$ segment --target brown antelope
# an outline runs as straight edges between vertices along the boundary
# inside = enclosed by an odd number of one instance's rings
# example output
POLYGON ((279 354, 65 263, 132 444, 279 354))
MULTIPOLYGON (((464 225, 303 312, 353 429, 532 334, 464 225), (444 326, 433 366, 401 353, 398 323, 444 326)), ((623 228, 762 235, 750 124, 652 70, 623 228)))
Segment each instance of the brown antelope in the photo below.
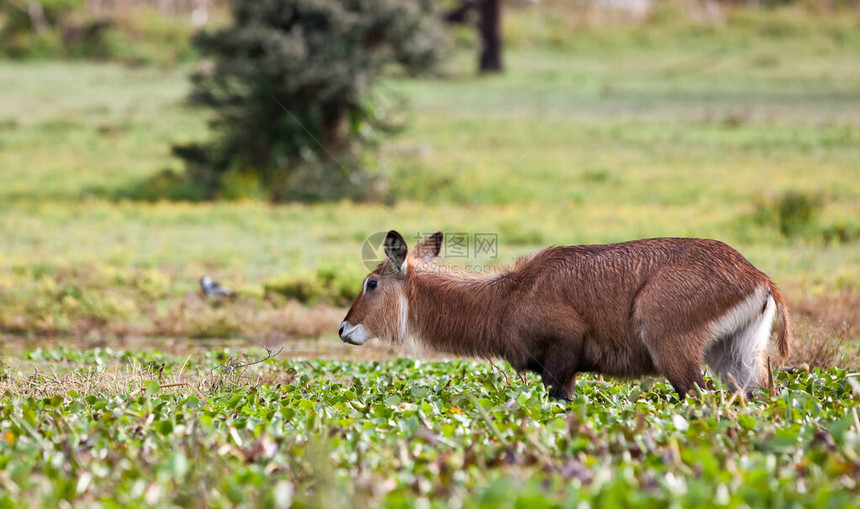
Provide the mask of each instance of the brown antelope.
POLYGON ((361 292, 340 326, 339 335, 344 342, 360 346, 374 336, 393 343, 409 343, 451 354, 507 360, 515 370, 538 372, 553 398, 570 399, 578 371, 625 377, 663 374, 682 398, 697 385, 703 389, 703 360, 735 391, 752 391, 766 382, 765 351, 777 310, 782 324, 777 343, 782 360, 789 356, 790 328, 786 304, 774 283, 733 248, 713 239, 657 238, 614 244, 547 248, 518 260, 512 267, 492 274, 478 275, 455 271, 437 259, 443 239, 439 231, 409 253, 402 235, 391 230, 383 243, 387 259, 365 278, 361 292))

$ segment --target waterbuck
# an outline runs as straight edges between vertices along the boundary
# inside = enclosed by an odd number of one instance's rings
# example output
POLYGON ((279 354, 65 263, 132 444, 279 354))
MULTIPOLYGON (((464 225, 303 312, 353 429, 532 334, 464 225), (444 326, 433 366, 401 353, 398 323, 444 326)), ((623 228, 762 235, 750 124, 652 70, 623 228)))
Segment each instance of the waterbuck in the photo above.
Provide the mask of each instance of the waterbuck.
POLYGON ((790 329, 786 303, 774 283, 733 248, 714 239, 656 238, 616 244, 550 247, 520 259, 510 268, 490 274, 479 275, 453 270, 437 258, 442 244, 442 232, 435 233, 410 252, 401 234, 389 231, 383 245, 387 259, 365 278, 362 290, 339 328, 342 341, 359 346, 375 336, 393 343, 410 343, 437 351, 473 357, 506 359, 515 370, 538 372, 553 398, 569 399, 573 394, 576 372, 592 372, 622 377, 663 374, 682 398, 697 385, 704 389, 702 370, 704 361, 735 391, 751 391, 766 383, 765 352, 775 314, 779 313, 782 326, 776 343, 782 361, 789 355, 790 329))

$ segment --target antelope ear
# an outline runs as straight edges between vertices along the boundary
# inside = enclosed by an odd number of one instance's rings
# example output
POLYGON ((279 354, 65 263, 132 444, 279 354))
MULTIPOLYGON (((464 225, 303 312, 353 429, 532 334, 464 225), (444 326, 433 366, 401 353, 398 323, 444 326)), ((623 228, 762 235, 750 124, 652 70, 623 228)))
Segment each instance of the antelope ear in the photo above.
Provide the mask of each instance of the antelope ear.
POLYGON ((443 233, 439 231, 428 237, 420 244, 414 248, 413 255, 417 258, 428 260, 438 257, 441 249, 443 238, 443 233))
POLYGON ((384 242, 384 251, 392 265, 393 269, 399 272, 406 258, 408 252, 406 243, 402 236, 397 232, 393 230, 388 232, 384 242))

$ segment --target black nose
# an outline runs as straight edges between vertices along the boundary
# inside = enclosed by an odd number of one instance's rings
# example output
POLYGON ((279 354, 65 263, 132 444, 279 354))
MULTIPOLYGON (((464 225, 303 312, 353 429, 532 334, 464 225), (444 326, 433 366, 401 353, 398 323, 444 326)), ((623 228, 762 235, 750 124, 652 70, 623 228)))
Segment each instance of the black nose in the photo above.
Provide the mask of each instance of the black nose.
POLYGON ((342 336, 344 331, 345 327, 344 323, 341 323, 339 330, 339 336, 342 336))

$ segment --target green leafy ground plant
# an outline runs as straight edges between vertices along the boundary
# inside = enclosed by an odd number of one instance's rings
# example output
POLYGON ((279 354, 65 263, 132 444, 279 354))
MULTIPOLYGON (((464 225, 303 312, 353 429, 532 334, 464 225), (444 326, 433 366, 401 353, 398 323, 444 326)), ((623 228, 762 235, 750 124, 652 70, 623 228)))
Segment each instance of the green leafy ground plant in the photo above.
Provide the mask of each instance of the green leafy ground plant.
POLYGON ((583 502, 592 507, 744 506, 797 507, 848 507, 857 504, 860 487, 860 433, 856 410, 860 386, 850 374, 838 369, 795 374, 777 373, 777 392, 744 402, 720 390, 679 401, 664 380, 606 381, 588 375, 580 378, 575 399, 567 405, 549 399, 537 379, 507 378, 487 363, 463 361, 432 362, 409 359, 360 363, 331 360, 268 359, 254 365, 232 351, 178 358, 169 354, 96 350, 33 350, 15 359, 4 359, 0 387, 0 507, 15 507, 26 501, 105 506, 270 506, 321 507, 378 505, 386 507, 580 507, 583 502))

